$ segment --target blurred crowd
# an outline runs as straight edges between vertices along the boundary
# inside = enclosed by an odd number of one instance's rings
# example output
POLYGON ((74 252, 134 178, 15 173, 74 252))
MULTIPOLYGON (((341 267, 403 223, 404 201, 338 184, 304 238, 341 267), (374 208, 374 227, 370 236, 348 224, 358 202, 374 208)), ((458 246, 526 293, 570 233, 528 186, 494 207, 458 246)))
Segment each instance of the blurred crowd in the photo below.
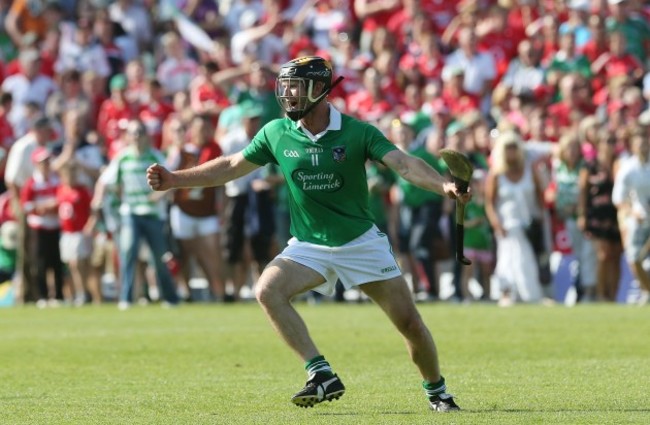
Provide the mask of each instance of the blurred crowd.
POLYGON ((492 300, 505 307, 518 302, 541 303, 550 296, 554 271, 552 253, 572 254, 576 260, 571 276, 579 301, 616 301, 623 257, 640 287, 637 303, 647 304, 650 278, 643 264, 650 249, 650 60, 650 3, 638 0, 115 0, 0 0, 0 202, 0 281, 13 280, 18 302, 35 302, 39 307, 103 302, 107 281, 116 282, 118 307, 128 309, 134 302, 159 300, 171 306, 184 299, 238 300, 245 295, 260 271, 289 241, 287 192, 278 170, 269 166, 220 187, 155 193, 146 186, 145 169, 155 161, 179 170, 242 150, 264 124, 281 116, 273 90, 278 67, 295 56, 318 55, 332 61, 335 76, 345 77, 328 98, 341 111, 378 126, 398 147, 424 160, 444 174, 448 170, 436 152, 445 146, 465 153, 475 166, 466 218, 465 254, 474 262, 470 268, 454 265, 454 203, 397 178, 380 164, 367 164, 372 212, 379 227, 388 233, 417 299, 492 300), (453 276, 453 294, 443 297, 440 286, 443 270, 453 276), (191 289, 198 278, 207 283, 202 296, 191 289))

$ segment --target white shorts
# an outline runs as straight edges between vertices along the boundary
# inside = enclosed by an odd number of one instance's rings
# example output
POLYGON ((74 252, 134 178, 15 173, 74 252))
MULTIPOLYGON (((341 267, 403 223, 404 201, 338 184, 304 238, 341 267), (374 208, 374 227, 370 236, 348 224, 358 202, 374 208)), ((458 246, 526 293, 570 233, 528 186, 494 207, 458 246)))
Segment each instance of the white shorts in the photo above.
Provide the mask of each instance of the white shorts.
POLYGON ((626 219, 626 239, 624 242, 626 260, 631 263, 639 261, 643 261, 648 254, 644 252, 644 247, 650 237, 650 227, 645 223, 641 223, 635 218, 631 217, 631 218, 626 219))
POLYGON ((219 233, 220 229, 219 219, 216 215, 205 217, 193 217, 183 212, 178 206, 175 205, 170 208, 170 224, 173 236, 178 239, 184 240, 219 233))
POLYGON ((92 251, 92 239, 80 232, 62 232, 60 239, 60 253, 62 262, 67 263, 71 261, 90 258, 92 251))
POLYGON ((332 296, 335 292, 335 286, 338 278, 346 289, 366 283, 386 280, 400 276, 402 273, 392 252, 391 246, 386 235, 374 225, 370 230, 345 245, 338 247, 331 247, 298 241, 295 237, 289 240, 288 245, 277 257, 288 259, 305 266, 319 273, 326 279, 325 283, 315 288, 314 290, 325 295, 332 296))

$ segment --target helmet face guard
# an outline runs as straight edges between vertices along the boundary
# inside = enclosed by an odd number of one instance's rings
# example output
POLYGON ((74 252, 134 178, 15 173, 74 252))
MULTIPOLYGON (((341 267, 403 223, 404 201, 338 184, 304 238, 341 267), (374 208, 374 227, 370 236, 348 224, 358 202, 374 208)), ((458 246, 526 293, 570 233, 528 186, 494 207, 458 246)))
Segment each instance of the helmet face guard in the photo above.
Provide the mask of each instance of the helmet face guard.
POLYGON ((283 65, 276 81, 275 95, 280 106, 290 119, 294 121, 300 120, 312 110, 316 104, 323 100, 329 92, 331 87, 332 69, 329 62, 319 57, 314 56, 295 59, 283 65), (322 82, 320 90, 316 90, 317 82, 322 82))
POLYGON ((291 120, 297 121, 304 117, 312 108, 312 106, 320 101, 326 96, 327 92, 323 89, 318 96, 314 96, 314 92, 315 84, 314 80, 303 78, 288 77, 286 78, 278 78, 276 84, 276 97, 282 109, 291 120))

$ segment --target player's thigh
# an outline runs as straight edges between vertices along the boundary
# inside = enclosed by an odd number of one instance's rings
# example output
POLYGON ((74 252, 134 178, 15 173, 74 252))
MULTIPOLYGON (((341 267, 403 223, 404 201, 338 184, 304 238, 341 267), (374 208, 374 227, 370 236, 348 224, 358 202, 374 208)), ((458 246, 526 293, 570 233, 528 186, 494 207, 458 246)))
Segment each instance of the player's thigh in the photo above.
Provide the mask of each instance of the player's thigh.
POLYGON ((409 288, 403 276, 399 276, 384 281, 374 282, 361 285, 358 287, 367 295, 381 308, 400 331, 405 331, 410 327, 417 325, 422 321, 416 308, 409 288))
POLYGON ((284 299, 288 299, 312 289, 324 283, 325 279, 321 274, 308 267, 288 259, 282 258, 276 258, 270 262, 261 275, 256 285, 256 293, 257 297, 260 301, 264 301, 267 297, 280 296, 284 299))

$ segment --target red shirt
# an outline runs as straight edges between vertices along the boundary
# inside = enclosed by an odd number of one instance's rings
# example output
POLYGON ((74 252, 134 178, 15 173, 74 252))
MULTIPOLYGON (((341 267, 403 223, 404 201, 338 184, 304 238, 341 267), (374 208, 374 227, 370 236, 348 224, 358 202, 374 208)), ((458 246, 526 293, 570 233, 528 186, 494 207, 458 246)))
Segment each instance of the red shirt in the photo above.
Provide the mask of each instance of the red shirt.
POLYGON ((518 45, 521 40, 516 32, 506 27, 502 32, 492 32, 481 37, 478 47, 479 51, 489 52, 493 57, 495 61, 497 72, 497 76, 496 80, 499 81, 501 77, 506 72, 511 59, 515 57, 517 53, 517 49, 518 45))
POLYGON ((0 146, 9 149, 13 144, 15 140, 12 126, 8 121, 5 113, 0 113, 0 146))
POLYGON ((27 215, 27 223, 29 227, 34 229, 51 230, 60 229, 58 214, 54 213, 41 214, 36 212, 36 208, 39 204, 48 203, 56 199, 57 190, 59 183, 57 178, 52 176, 46 179, 39 175, 35 175, 29 179, 21 190, 20 202, 27 215))
POLYGON ((149 103, 144 105, 140 108, 139 117, 144 124, 155 148, 160 149, 162 142, 162 135, 163 123, 174 110, 173 106, 167 103, 164 102, 160 103, 149 103))
POLYGON ((554 120, 558 128, 569 127, 571 124, 571 113, 577 109, 581 112, 586 115, 590 115, 596 112, 593 106, 570 107, 565 101, 560 101, 549 106, 547 110, 550 117, 554 120))
POLYGON ((198 157, 198 165, 202 164, 206 162, 221 156, 223 152, 221 148, 217 143, 213 141, 214 142, 208 143, 201 148, 198 157))
POLYGON ((601 54, 602 54, 608 51, 607 45, 605 44, 600 48, 593 39, 586 43, 577 51, 587 57, 592 64, 601 54))
POLYGON ((361 90, 348 96, 346 104, 347 106, 347 110, 353 115, 363 120, 370 121, 378 119, 392 110, 392 104, 384 99, 375 99, 370 93, 365 90, 361 90))
POLYGON ((191 91, 191 106, 194 111, 198 113, 203 113, 205 104, 213 103, 222 108, 229 107, 230 103, 227 97, 220 88, 212 84, 205 82, 203 82, 193 87, 191 91))
POLYGON ((449 90, 443 90, 441 97, 452 115, 458 115, 475 110, 478 110, 480 106, 480 100, 478 96, 465 92, 461 93, 460 95, 456 94, 452 94, 449 90))
POLYGON ((408 52, 402 56, 399 62, 399 69, 417 69, 422 76, 429 80, 433 79, 438 80, 441 76, 442 70, 444 67, 444 59, 442 56, 436 60, 432 57, 421 54, 417 54, 414 52, 408 52))
POLYGON ((122 119, 126 119, 128 120, 136 118, 136 114, 131 106, 128 104, 118 107, 110 97, 102 103, 98 117, 97 128, 99 132, 105 139, 106 145, 109 150, 113 141, 119 136, 118 122, 122 119))
POLYGON ((70 186, 60 185, 57 190, 56 195, 57 201, 59 205, 58 213, 62 231, 70 233, 82 231, 90 216, 91 208, 91 195, 88 189, 84 186, 70 186))

